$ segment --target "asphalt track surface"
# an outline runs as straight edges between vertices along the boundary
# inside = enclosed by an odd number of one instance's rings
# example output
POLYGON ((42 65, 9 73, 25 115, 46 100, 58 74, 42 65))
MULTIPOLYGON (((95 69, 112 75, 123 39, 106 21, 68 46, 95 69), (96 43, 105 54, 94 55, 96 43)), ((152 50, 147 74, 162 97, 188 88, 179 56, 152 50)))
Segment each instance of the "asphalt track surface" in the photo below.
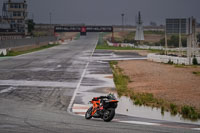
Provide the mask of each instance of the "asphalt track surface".
POLYGON ((122 123, 113 121, 108 123, 98 119, 86 120, 82 117, 72 114, 67 111, 75 90, 80 81, 82 75, 98 40, 98 34, 89 34, 85 37, 81 37, 79 40, 75 40, 66 45, 62 45, 37 52, 32 53, 15 57, 5 58, 0 58, 0 133, 91 133, 97 132, 136 133, 168 133, 175 132, 173 133, 182 132, 200 132, 191 129, 175 127, 155 126, 122 123))

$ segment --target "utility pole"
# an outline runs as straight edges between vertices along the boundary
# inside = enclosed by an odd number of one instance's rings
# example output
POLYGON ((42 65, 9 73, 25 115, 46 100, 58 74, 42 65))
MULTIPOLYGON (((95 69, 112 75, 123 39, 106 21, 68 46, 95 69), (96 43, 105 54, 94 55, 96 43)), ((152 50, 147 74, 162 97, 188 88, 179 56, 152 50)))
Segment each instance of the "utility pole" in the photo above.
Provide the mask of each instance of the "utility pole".
POLYGON ((122 20, 122 31, 124 31, 124 18, 125 14, 123 13, 121 14, 122 20))
POLYGON ((166 56, 168 52, 167 51, 168 46, 167 37, 167 33, 166 29, 167 30, 165 25, 165 54, 166 56))
POLYGON ((50 28, 49 31, 50 29, 50 34, 53 34, 52 27, 52 13, 50 11, 49 15, 50 19, 50 28))
POLYGON ((181 38, 182 30, 181 23, 181 19, 179 19, 179 55, 181 58, 182 52, 182 36, 181 38))
POLYGON ((52 19, 52 13, 50 11, 49 15, 50 19, 50 28, 52 23, 52 21, 51 23, 52 19))

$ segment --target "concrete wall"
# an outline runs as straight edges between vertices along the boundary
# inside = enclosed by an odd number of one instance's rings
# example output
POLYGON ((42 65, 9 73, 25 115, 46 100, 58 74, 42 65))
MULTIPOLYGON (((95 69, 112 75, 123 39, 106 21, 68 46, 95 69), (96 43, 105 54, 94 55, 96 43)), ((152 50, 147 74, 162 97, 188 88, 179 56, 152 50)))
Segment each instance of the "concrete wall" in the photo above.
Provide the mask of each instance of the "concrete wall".
MULTIPOLYGON (((187 65, 192 64, 192 60, 193 60, 192 58, 190 64, 189 62, 189 58, 179 57, 170 56, 164 55, 157 55, 153 53, 149 54, 148 54, 147 58, 150 62, 151 61, 162 63, 169 63, 167 62, 171 61, 175 64, 183 64, 187 65)), ((200 65, 200 57, 197 57, 198 62, 200 65)))
POLYGON ((5 49, 18 47, 30 45, 40 45, 42 43, 48 43, 52 41, 56 41, 56 37, 52 36, 48 36, 46 37, 42 37, 28 38, 13 40, 1 40, 0 43, 0 49, 5 49))
POLYGON ((113 46, 120 47, 118 46, 123 47, 134 47, 134 44, 126 43, 112 43, 108 41, 107 42, 109 46, 113 46))

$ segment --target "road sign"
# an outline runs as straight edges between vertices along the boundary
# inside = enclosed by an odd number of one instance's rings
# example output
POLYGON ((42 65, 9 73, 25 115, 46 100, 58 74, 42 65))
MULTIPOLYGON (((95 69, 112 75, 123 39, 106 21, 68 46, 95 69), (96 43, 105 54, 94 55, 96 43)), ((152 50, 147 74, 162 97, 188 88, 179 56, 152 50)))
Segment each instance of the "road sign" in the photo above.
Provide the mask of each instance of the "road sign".
POLYGON ((82 36, 86 36, 87 32, 86 34, 86 27, 84 26, 80 28, 82 29, 81 30, 80 35, 82 36))
POLYGON ((166 33, 169 34, 178 34, 179 32, 183 34, 186 34, 187 30, 187 19, 185 18, 180 18, 182 19, 177 18, 175 19, 166 19, 166 33))

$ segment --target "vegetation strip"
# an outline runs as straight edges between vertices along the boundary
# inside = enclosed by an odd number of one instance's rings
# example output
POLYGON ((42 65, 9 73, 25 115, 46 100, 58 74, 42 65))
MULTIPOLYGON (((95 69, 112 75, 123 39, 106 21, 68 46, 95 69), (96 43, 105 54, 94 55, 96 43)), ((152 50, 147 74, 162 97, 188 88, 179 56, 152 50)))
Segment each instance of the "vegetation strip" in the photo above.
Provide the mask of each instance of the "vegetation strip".
POLYGON ((193 74, 200 76, 200 71, 196 72, 193 72, 193 74))
POLYGON ((33 52, 45 49, 49 48, 60 45, 58 44, 47 44, 49 45, 42 46, 38 48, 31 49, 23 51, 11 51, 13 50, 9 51, 8 50, 8 54, 4 56, 3 54, 1 55, 0 56, 1 57, 12 56, 16 56, 24 54, 33 52))
POLYGON ((130 81, 129 77, 123 74, 123 70, 117 66, 118 62, 116 61, 111 61, 110 64, 111 67, 113 72, 114 82, 116 86, 116 90, 117 90, 119 96, 127 96, 131 98, 129 99, 132 99, 134 104, 137 105, 141 106, 141 105, 153 107, 161 108, 161 112, 164 116, 164 111, 170 111, 172 115, 181 114, 182 114, 182 117, 187 119, 194 120, 198 120, 200 117, 200 110, 198 110, 193 107, 191 107, 187 105, 181 106, 182 105, 177 105, 173 103, 168 102, 162 99, 155 98, 153 95, 154 94, 146 93, 135 93, 134 90, 132 90, 128 88, 128 84, 130 81))

